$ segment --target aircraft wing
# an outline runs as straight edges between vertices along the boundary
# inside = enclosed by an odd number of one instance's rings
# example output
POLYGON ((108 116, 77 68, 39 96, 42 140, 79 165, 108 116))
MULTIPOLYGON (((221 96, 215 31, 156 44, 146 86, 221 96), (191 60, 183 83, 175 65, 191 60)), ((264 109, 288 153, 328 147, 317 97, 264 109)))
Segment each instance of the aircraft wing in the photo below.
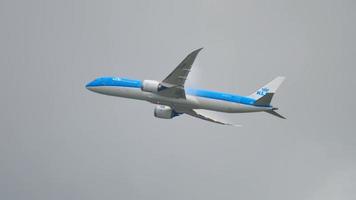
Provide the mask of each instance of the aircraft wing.
POLYGON ((203 113, 199 113, 199 111, 195 110, 185 110, 184 113, 194 117, 202 119, 208 121, 215 123, 217 123, 223 125, 237 126, 241 126, 242 125, 238 125, 225 122, 219 121, 221 120, 213 119, 212 117, 208 117, 208 116, 201 114, 203 113))
POLYGON ((169 97, 180 98, 185 98, 185 94, 184 87, 185 82, 193 64, 198 54, 202 49, 203 48, 201 48, 192 52, 174 69, 162 82, 163 86, 167 87, 159 93, 161 94, 161 95, 169 97))

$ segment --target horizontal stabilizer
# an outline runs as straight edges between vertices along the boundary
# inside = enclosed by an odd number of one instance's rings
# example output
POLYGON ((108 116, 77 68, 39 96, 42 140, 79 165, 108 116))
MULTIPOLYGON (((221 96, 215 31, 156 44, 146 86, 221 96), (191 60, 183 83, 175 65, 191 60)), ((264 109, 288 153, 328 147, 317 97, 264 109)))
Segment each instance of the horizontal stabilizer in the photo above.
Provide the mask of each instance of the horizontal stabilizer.
POLYGON ((275 109, 266 111, 268 113, 276 116, 283 119, 287 119, 286 118, 275 111, 277 109, 275 109))

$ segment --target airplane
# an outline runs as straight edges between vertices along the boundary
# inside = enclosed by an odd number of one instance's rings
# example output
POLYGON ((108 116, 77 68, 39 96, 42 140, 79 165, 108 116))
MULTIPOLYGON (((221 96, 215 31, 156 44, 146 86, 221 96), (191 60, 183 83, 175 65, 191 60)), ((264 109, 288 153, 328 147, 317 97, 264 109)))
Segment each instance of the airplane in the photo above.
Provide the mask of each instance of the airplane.
POLYGON ((219 124, 226 125, 236 125, 216 119, 202 113, 202 110, 207 110, 219 112, 232 113, 265 112, 284 119, 286 118, 275 111, 279 108, 271 106, 271 101, 276 91, 285 78, 283 77, 278 77, 248 96, 243 96, 235 94, 225 93, 201 89, 187 88, 184 86, 195 59, 202 48, 200 48, 190 53, 166 78, 161 81, 151 80, 139 80, 120 77, 99 77, 85 85, 87 89, 94 92, 106 95, 147 101, 157 105, 154 109, 154 116, 158 118, 169 119, 185 114, 198 118, 219 124))

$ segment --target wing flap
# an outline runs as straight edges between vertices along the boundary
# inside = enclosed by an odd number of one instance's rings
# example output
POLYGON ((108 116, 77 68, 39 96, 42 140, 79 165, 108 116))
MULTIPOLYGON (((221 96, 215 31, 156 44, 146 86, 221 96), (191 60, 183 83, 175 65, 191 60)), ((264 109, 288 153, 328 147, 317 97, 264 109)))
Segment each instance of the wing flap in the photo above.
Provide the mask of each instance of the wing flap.
POLYGON ((202 49, 203 48, 201 48, 191 52, 175 69, 161 82, 166 84, 184 87, 184 84, 190 71, 191 71, 191 68, 198 54, 202 49))
POLYGON ((202 49, 203 48, 200 48, 190 53, 173 71, 162 81, 162 85, 165 86, 165 89, 159 92, 160 95, 173 98, 186 98, 185 94, 184 85, 193 64, 198 54, 202 49))
POLYGON ((200 112, 196 110, 188 110, 184 111, 184 113, 197 118, 205 120, 211 122, 223 125, 235 126, 238 127, 242 125, 240 125, 233 124, 226 122, 224 122, 220 120, 215 119, 209 116, 203 115, 202 113, 198 113, 200 112))

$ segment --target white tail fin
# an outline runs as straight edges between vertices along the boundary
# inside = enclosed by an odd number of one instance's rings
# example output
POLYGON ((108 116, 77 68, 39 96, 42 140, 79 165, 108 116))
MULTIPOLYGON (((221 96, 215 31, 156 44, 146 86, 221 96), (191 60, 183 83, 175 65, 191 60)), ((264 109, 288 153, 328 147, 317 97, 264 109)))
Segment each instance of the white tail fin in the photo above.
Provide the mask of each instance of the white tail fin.
MULTIPOLYGON (((269 94, 270 98, 267 98, 271 100, 273 95, 281 84, 284 81, 285 77, 277 77, 266 85, 259 89, 248 97, 255 99, 256 100, 257 100, 266 95, 269 94)), ((268 103, 270 103, 269 101, 268 103)))

